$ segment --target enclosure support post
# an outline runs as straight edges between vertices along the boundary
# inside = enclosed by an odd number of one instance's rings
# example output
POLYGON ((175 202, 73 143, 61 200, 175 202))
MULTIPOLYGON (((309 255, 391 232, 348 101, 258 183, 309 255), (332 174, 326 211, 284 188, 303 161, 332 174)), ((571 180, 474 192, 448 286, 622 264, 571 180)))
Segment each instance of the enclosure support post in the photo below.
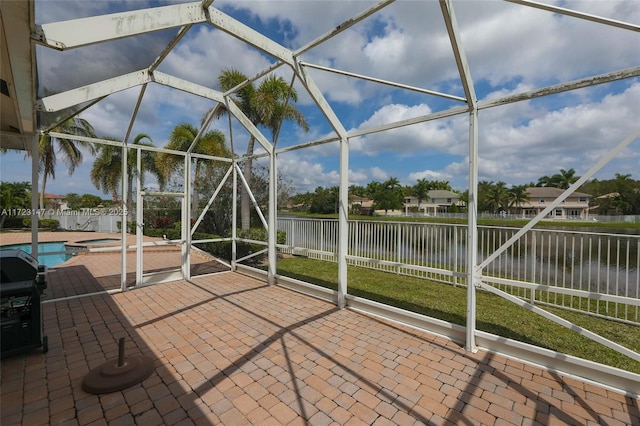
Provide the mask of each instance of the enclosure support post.
MULTIPOLYGON (((31 252, 33 257, 38 261, 38 221, 39 217, 38 214, 33 214, 34 211, 38 211, 39 205, 38 195, 39 179, 39 164, 40 160, 39 155, 39 136, 35 134, 32 141, 31 160, 32 174, 31 178, 32 182, 31 201, 32 210, 31 219, 31 240, 32 248, 31 252)), ((41 208, 45 208, 44 204, 41 208)))
POLYGON ((238 192, 237 187, 238 183, 237 174, 236 160, 234 158, 232 167, 233 169, 233 173, 232 177, 233 181, 232 188, 232 231, 232 241, 231 266, 231 271, 236 271, 237 244, 237 201, 238 192))
POLYGON ((469 118, 469 183, 468 206, 467 249, 467 298, 466 321, 466 349, 470 351, 476 351, 475 335, 476 327, 476 287, 479 277, 476 271, 477 267, 477 202, 478 180, 478 111, 475 107, 471 112, 469 118))
MULTIPOLYGON (((143 204, 141 184, 142 180, 140 175, 141 169, 141 157, 142 151, 138 148, 136 151, 137 158, 136 163, 136 188, 137 192, 136 201, 136 285, 142 285, 143 265, 143 244, 143 204)), ((128 193, 127 189, 128 175, 128 161, 127 157, 128 153, 127 145, 143 98, 146 91, 147 84, 143 84, 141 88, 125 135, 123 139, 122 172, 123 185, 122 198, 128 202, 128 193)), ((126 250, 127 245, 125 237, 123 237, 122 251, 123 259, 122 268, 123 280, 122 278, 123 292, 126 288, 126 250)), ((123 219, 123 225, 124 235, 126 237, 127 228, 123 219)), ((133 207, 125 204, 126 208, 124 210, 129 210, 133 207)), ((125 215, 129 216, 129 212, 127 211, 125 215)))
POLYGON ((191 229, 191 207, 192 203, 191 178, 191 155, 188 153, 185 157, 185 162, 184 167, 185 171, 184 194, 182 198, 181 235, 181 270, 183 279, 188 280, 190 279, 190 269, 191 229))
MULTIPOLYGON (((122 161, 123 167, 121 168, 122 184, 121 200, 122 208, 121 233, 121 291, 127 291, 127 285, 126 278, 127 272, 127 227, 128 209, 132 208, 127 203, 126 196, 128 189, 128 171, 126 166, 128 163, 128 156, 127 141, 125 140, 122 146, 122 161)), ((137 247, 138 250, 142 248, 137 247)))
POLYGON ((346 137, 342 137, 340 141, 340 175, 339 198, 339 219, 338 254, 338 308, 342 309, 346 307, 347 282, 347 257, 349 229, 348 228, 348 182, 349 160, 349 142, 346 137))
POLYGON ((476 295, 475 290, 481 275, 480 271, 477 267, 477 203, 478 157, 478 105, 477 98, 467 59, 462 44, 462 38, 459 31, 453 7, 452 0, 439 0, 445 23, 457 65, 469 110, 469 185, 467 243, 467 285, 468 291, 467 298, 466 349, 473 352, 477 350, 475 342, 476 312, 476 295))
POLYGON ((141 152, 139 149, 135 151, 136 153, 136 286, 141 286, 143 283, 143 244, 144 236, 143 232, 144 226, 144 204, 141 180, 142 180, 141 173, 141 152))
POLYGON ((275 277, 277 265, 277 252, 276 250, 277 236, 277 155, 274 150, 269 157, 270 161, 269 174, 269 194, 268 217, 268 234, 267 238, 268 244, 268 284, 272 285, 275 284, 275 277))
POLYGON ((301 66, 297 61, 294 65, 294 70, 300 79, 301 82, 340 138, 340 173, 339 196, 339 213, 338 254, 338 299, 337 303, 340 310, 346 306, 347 281, 347 259, 346 261, 348 242, 348 165, 349 143, 346 130, 329 104, 324 97, 321 91, 304 67, 301 66))

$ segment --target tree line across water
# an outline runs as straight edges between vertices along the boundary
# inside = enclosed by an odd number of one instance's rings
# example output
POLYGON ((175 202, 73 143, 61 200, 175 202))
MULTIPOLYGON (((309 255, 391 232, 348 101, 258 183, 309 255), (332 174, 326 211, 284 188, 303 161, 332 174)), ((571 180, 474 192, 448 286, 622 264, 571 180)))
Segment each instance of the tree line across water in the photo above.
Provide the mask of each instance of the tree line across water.
MULTIPOLYGON (((402 210, 406 197, 413 197, 418 201, 418 205, 429 200, 428 192, 434 190, 447 190, 457 194, 464 205, 468 203, 468 190, 462 191, 452 189, 448 181, 420 179, 413 185, 401 185, 397 178, 393 177, 384 182, 372 181, 365 186, 353 185, 349 186, 349 197, 352 202, 358 197, 373 201, 373 210, 402 210)), ((556 175, 540 177, 537 182, 531 182, 527 184, 507 186, 506 182, 480 181, 478 185, 478 212, 493 213, 504 211, 508 212, 528 201, 527 189, 531 187, 548 187, 566 189, 579 179, 574 169, 565 170, 561 169, 556 175)), ((640 215, 640 181, 632 179, 630 174, 616 174, 614 178, 602 180, 592 179, 583 184, 577 191, 591 195, 591 206, 598 206, 597 213, 605 215, 640 215)), ((319 186, 314 192, 299 193, 291 197, 290 203, 293 209, 318 214, 338 213, 338 186, 324 188, 319 186)), ((449 210, 453 212, 463 210, 457 205, 453 204, 449 210)), ((353 206, 359 210, 359 206, 353 206)))
MULTIPOLYGON (((422 203, 429 200, 428 193, 432 190, 448 190, 458 194, 464 205, 468 199, 468 191, 462 192, 452 189, 448 181, 419 179, 415 185, 401 185, 396 177, 383 182, 371 182, 365 186, 353 185, 349 187, 350 202, 357 198, 373 200, 375 209, 402 209, 405 197, 413 197, 422 203)), ((599 206, 598 213, 605 215, 640 215, 640 181, 632 179, 630 174, 615 174, 615 178, 602 180, 593 179, 580 186, 579 191, 592 195, 591 204, 599 206)), ((478 212, 507 211, 527 201, 526 189, 530 187, 552 187, 565 189, 578 179, 574 170, 562 171, 557 175, 568 179, 555 179, 550 183, 547 175, 530 184, 507 187, 504 182, 481 181, 478 186, 478 212)), ((338 186, 325 188, 319 187, 313 192, 291 195, 292 189, 287 181, 280 176, 278 186, 282 189, 278 203, 279 208, 290 206, 294 210, 320 214, 330 214, 338 212, 338 186)), ((180 219, 180 201, 166 197, 156 197, 145 206, 149 216, 144 221, 152 227, 171 226, 180 219)), ((210 215, 204 216, 204 228, 213 233, 223 235, 230 229, 231 217, 231 187, 226 187, 221 190, 210 215)), ((27 182, 1 182, 0 187, 0 204, 5 209, 28 209, 31 205, 31 184, 27 182)), ((71 193, 66 195, 66 202, 69 208, 76 210, 117 205, 118 199, 104 199, 92 194, 80 194, 71 193)), ((264 206, 268 199, 268 174, 266 169, 255 166, 252 175, 252 191, 258 203, 264 206)), ((465 208, 454 206, 459 212, 465 208)), ((358 208, 350 213, 360 213, 358 208)), ((199 209, 204 204, 200 199, 199 209)))

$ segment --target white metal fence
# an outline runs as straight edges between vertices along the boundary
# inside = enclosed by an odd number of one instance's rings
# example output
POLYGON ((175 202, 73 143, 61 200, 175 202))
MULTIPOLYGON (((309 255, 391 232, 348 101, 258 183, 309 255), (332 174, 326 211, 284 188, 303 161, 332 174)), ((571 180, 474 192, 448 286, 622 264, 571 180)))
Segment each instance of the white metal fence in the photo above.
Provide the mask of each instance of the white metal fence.
MULTIPOLYGON (((535 304, 551 305, 627 322, 640 324, 640 253, 638 249, 640 235, 570 231, 566 230, 536 229, 530 231, 483 270, 483 281, 535 304)), ((467 285, 463 274, 466 270, 466 225, 352 220, 349 223, 348 264, 419 277, 455 285, 467 285)), ((338 220, 279 218, 278 229, 286 232, 287 241, 280 251, 327 261, 337 261, 338 220)), ((517 232, 517 228, 481 226, 478 230, 478 258, 480 263, 517 232)))
POLYGON ((62 213, 45 213, 42 218, 47 219, 53 219, 58 220, 62 229, 74 231, 82 231, 109 232, 114 233, 119 231, 118 224, 122 220, 121 216, 115 214, 109 215, 94 213, 89 210, 85 211, 82 210, 78 211, 69 210, 62 213))

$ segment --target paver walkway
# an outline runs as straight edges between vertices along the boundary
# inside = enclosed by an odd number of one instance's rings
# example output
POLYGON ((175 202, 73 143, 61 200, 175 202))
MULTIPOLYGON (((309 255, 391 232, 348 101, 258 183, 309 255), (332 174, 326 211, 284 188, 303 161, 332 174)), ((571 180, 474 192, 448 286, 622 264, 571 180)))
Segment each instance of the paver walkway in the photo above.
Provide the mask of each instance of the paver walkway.
MULTIPOLYGON (((383 424, 530 425, 640 425, 639 400, 488 353, 472 354, 446 339, 354 312, 277 286, 272 286, 236 273, 226 272, 193 279, 151 286, 112 295, 105 294, 50 302, 43 304, 45 333, 49 340, 49 352, 34 351, 2 360, 0 391, 1 424, 162 425, 278 425, 383 424), (100 396, 85 393, 80 386, 86 374, 106 361, 118 359, 117 339, 125 337, 127 355, 144 354, 155 359, 155 371, 145 381, 125 390, 100 396)), ((76 268, 86 267, 75 262, 72 268, 61 268, 49 278, 52 286, 60 280, 77 280, 76 268)))

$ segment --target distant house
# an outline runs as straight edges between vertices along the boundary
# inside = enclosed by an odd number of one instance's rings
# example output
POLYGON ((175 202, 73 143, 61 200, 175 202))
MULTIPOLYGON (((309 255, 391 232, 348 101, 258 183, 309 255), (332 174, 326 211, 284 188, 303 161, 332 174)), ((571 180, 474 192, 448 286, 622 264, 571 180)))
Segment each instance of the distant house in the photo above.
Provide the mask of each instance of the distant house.
POLYGON ((357 214, 364 215, 372 215, 373 211, 373 206, 374 202, 366 197, 362 197, 357 195, 351 195, 350 198, 350 211, 357 214))
POLYGON ((44 199, 45 209, 64 210, 68 209, 66 202, 66 196, 47 193, 44 193, 44 199))
MULTIPOLYGON (((547 207, 561 195, 564 191, 563 189, 548 187, 529 187, 526 192, 529 200, 511 208, 515 214, 521 214, 525 217, 530 217, 535 216, 547 207)), ((566 198, 563 202, 546 216, 550 219, 588 219, 589 211, 589 201, 592 196, 588 194, 579 192, 574 192, 566 198)))
POLYGON ((439 213, 445 213, 449 212, 452 205, 459 207, 463 207, 466 205, 460 199, 460 195, 451 191, 445 190, 430 190, 427 194, 427 199, 418 203, 418 198, 414 196, 405 197, 404 202, 405 213, 412 211, 418 211, 422 213, 435 216, 439 213))
POLYGON ((620 200, 620 194, 617 192, 610 193, 604 194, 595 198, 594 202, 590 209, 591 214, 602 214, 606 215, 613 214, 620 214, 620 211, 618 210, 616 201, 620 200))

